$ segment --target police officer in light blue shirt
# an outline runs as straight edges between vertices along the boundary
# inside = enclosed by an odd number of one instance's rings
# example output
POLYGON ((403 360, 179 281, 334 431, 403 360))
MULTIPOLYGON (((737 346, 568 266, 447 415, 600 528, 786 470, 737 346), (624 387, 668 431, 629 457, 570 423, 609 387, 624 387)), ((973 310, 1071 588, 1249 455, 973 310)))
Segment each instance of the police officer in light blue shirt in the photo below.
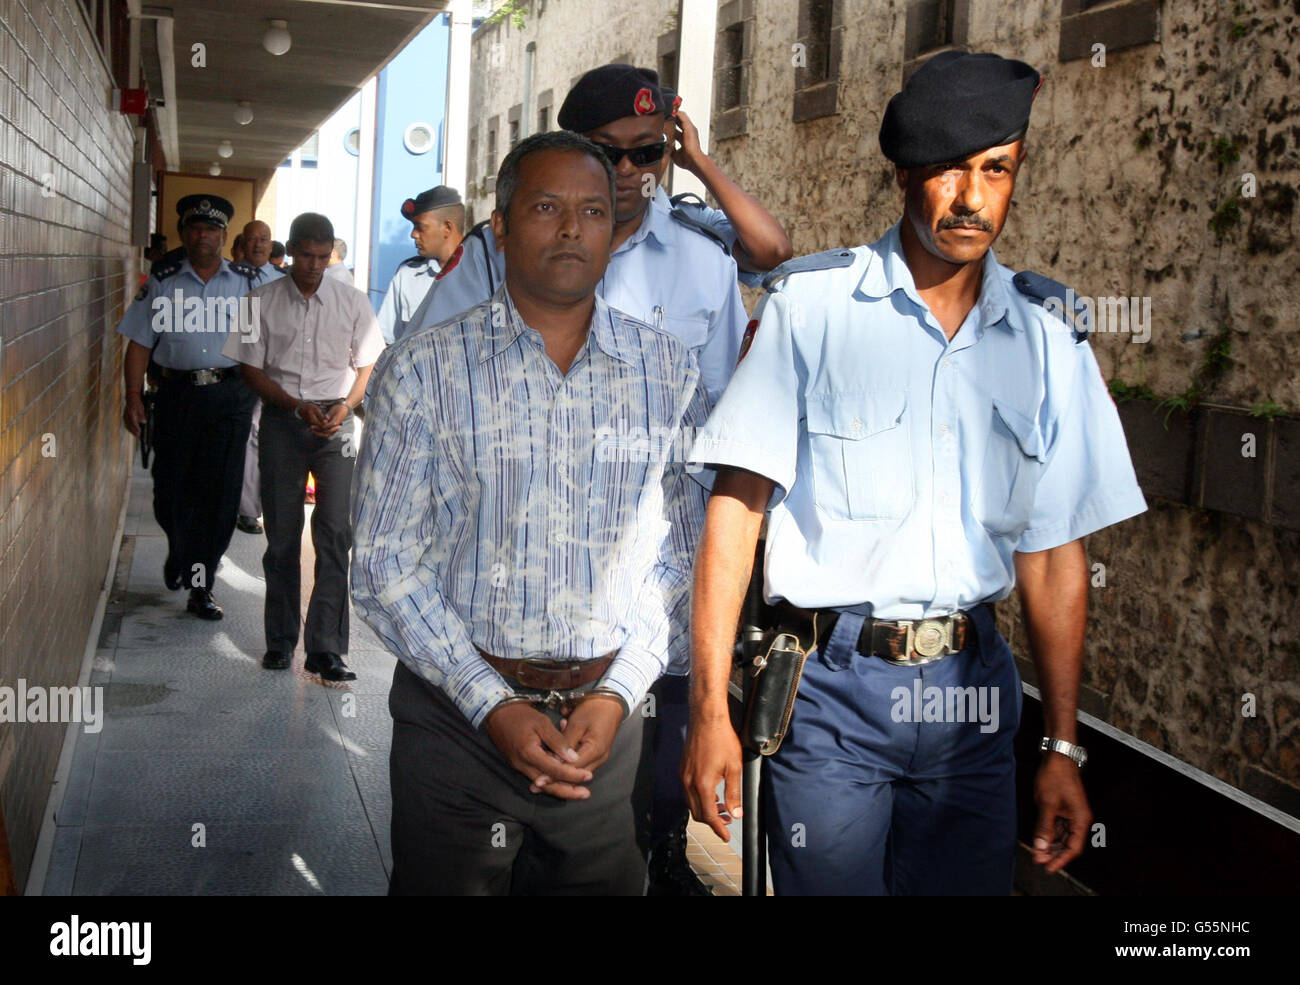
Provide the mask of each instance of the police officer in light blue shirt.
POLYGON ((455 189, 440 185, 405 200, 401 208, 402 215, 412 223, 411 237, 417 248, 417 255, 402 262, 392 280, 377 317, 384 339, 389 344, 402 337, 412 317, 432 287, 436 277, 463 239, 465 209, 459 194, 455 189))
POLYGON ((1016 843, 1013 741, 1019 721, 1021 686, 1009 647, 996 631, 990 607, 1018 586, 1044 701, 1045 753, 1038 774, 1034 860, 1055 873, 1080 852, 1092 818, 1078 773, 1086 754, 1076 742, 1075 719, 1086 616, 1087 563, 1080 538, 1145 510, 1115 409, 1087 341, 1047 303, 1065 288, 1037 275, 1013 275, 990 250, 1007 216, 1039 74, 1021 62, 955 51, 932 57, 889 104, 879 137, 905 197, 903 218, 874 244, 792 260, 774 273, 736 374, 694 446, 696 462, 718 470, 696 568, 692 728, 682 772, 695 815, 725 833, 713 790, 725 778, 728 809, 738 811, 739 744, 726 718, 726 686, 744 581, 763 514, 769 512, 763 572, 765 596, 811 645, 784 744, 770 757, 763 786, 772 875, 780 894, 1009 894, 1016 843))
POLYGON ((202 619, 218 620, 223 614, 212 593, 218 563, 229 544, 235 526, 252 412, 257 397, 242 382, 237 363, 221 354, 228 332, 239 330, 241 297, 260 281, 255 268, 223 259, 221 253, 234 207, 220 196, 196 194, 178 200, 178 229, 186 254, 158 263, 122 319, 117 331, 130 340, 124 361, 126 390, 125 426, 138 437, 146 419, 142 393, 147 368, 156 385, 153 443, 154 512, 169 541, 163 576, 167 589, 190 588, 187 610, 202 619))

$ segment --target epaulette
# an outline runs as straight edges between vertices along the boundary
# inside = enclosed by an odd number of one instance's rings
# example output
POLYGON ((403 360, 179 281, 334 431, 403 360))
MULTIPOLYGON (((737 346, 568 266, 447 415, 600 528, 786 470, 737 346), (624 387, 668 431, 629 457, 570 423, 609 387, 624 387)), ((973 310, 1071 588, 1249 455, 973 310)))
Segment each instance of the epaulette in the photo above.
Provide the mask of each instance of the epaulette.
POLYGON ((170 253, 165 255, 152 265, 151 276, 157 280, 161 281, 177 273, 181 268, 185 255, 183 250, 179 256, 174 256, 170 253))
POLYGON ((718 244, 727 255, 731 255, 731 245, 715 229, 700 217, 700 212, 709 207, 693 193, 681 193, 670 200, 673 207, 668 214, 679 223, 705 236, 718 244))
POLYGON ((230 265, 233 270, 246 278, 252 286, 255 281, 260 279, 261 273, 260 269, 244 262, 239 262, 231 261, 230 265))
POLYGON ((852 250, 836 249, 793 258, 775 268, 763 277, 762 284, 765 289, 770 290, 776 282, 792 274, 811 271, 841 268, 851 266, 855 256, 852 250))
POLYGON ((1013 275, 1012 281, 1017 290, 1032 301, 1058 316, 1071 330, 1076 344, 1088 339, 1090 311, 1085 300, 1076 296, 1073 290, 1058 282, 1035 272, 1026 270, 1013 275))
POLYGON ((427 258, 417 254, 403 261, 401 265, 404 266, 418 267, 428 263, 427 258))

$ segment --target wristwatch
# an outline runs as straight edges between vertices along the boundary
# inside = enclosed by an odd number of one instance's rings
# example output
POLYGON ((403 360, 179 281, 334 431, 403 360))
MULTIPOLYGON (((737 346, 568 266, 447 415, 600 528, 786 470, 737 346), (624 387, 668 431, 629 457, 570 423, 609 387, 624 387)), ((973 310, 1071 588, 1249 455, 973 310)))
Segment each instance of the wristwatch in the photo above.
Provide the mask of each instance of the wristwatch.
POLYGON ((1053 751, 1066 756, 1076 763, 1079 768, 1083 767, 1087 760, 1087 753, 1084 747, 1061 739, 1046 737, 1041 740, 1040 751, 1053 751))

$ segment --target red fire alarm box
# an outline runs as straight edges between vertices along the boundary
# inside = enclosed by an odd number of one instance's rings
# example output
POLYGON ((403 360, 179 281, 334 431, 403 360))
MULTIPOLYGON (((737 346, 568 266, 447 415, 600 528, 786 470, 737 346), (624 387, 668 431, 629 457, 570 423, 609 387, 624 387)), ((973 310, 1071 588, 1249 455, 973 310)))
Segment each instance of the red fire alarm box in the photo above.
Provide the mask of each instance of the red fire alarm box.
POLYGON ((147 112, 148 98, 148 90, 143 88, 118 90, 118 108, 123 114, 142 115, 147 112))

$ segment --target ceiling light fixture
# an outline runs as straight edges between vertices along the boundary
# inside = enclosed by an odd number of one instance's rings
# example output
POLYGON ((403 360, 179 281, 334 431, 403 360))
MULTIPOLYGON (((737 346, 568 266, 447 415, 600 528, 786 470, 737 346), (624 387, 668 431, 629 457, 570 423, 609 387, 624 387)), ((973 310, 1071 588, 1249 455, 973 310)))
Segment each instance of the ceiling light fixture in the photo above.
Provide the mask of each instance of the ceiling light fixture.
POLYGON ((253 121, 254 115, 249 101, 240 101, 233 115, 235 122, 240 125, 248 125, 253 121))
POLYGON ((262 43, 264 48, 270 53, 277 56, 282 55, 290 50, 292 40, 287 27, 287 20, 272 19, 268 21, 270 26, 263 36, 262 43))
POLYGON ((217 150, 220 157, 225 158, 229 158, 233 156, 234 150, 232 143, 228 140, 222 140, 219 144, 217 150))
POLYGON ((216 162, 212 162, 209 167, 208 172, 210 175, 215 177, 220 175, 222 170, 220 164, 216 162))

